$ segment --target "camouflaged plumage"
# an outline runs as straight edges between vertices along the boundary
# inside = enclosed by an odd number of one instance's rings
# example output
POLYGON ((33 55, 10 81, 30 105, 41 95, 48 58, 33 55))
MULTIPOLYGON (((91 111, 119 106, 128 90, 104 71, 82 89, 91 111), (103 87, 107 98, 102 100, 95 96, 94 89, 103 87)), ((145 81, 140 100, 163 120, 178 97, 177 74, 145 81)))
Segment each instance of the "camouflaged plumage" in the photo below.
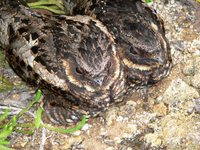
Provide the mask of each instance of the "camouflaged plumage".
POLYGON ((124 1, 120 0, 88 1, 86 6, 80 4, 78 0, 73 2, 76 9, 72 9, 70 13, 79 14, 75 16, 65 16, 43 15, 32 10, 26 6, 20 1, 2 0, 0 3, 0 45, 5 50, 8 61, 11 66, 17 74, 30 84, 37 86, 42 89, 46 98, 46 106, 47 114, 52 122, 62 124, 68 124, 79 121, 83 115, 94 116, 105 110, 112 104, 122 101, 124 96, 128 89, 158 81, 167 75, 170 69, 171 63, 169 45, 165 37, 163 22, 153 10, 138 0, 132 0, 124 1), (79 9, 80 6, 84 7, 79 9))

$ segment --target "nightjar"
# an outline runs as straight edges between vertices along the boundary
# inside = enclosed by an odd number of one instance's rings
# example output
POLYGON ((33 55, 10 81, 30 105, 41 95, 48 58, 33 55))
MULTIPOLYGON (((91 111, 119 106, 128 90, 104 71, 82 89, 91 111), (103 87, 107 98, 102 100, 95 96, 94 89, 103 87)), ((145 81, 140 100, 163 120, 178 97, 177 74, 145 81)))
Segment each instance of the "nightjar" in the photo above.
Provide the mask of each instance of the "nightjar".
POLYGON ((162 19, 158 16, 154 10, 150 8, 139 0, 129 0, 125 1, 119 0, 86 0, 82 1, 78 0, 73 1, 69 0, 65 0, 65 7, 68 14, 77 16, 68 16, 62 15, 58 16, 52 15, 44 15, 32 10, 19 0, 2 0, 0 3, 0 45, 4 50, 7 58, 10 65, 18 75, 30 84, 34 85, 42 89, 46 100, 46 113, 52 122, 60 124, 69 124, 79 121, 83 115, 91 116, 95 116, 99 113, 106 110, 111 104, 122 101, 124 96, 128 89, 156 82, 163 78, 168 74, 171 67, 171 61, 169 45, 165 36, 165 32, 162 19))
POLYGON ((121 59, 125 67, 125 75, 127 79, 129 86, 134 88, 139 85, 145 85, 157 82, 168 75, 171 67, 171 61, 170 49, 169 44, 165 36, 165 31, 163 21, 158 15, 155 10, 151 8, 140 0, 102 0, 97 3, 93 3, 92 7, 86 11, 86 14, 90 15, 101 21, 108 29, 108 30, 113 36, 117 45, 117 49, 121 59))
POLYGON ((0 45, 5 51, 9 63, 17 74, 30 84, 35 85, 43 89, 46 94, 47 99, 47 108, 55 123, 68 123, 79 121, 83 115, 94 116, 98 113, 108 108, 109 105, 122 100, 126 87, 124 77, 123 66, 116 52, 116 47, 112 35, 108 32, 106 27, 99 21, 87 16, 44 16, 31 10, 25 6, 18 0, 2 0, 0 3, 0 45), (52 92, 45 92, 45 89, 47 89, 52 92), (55 112, 60 115, 55 115, 55 112), (48 95, 50 93, 53 95, 48 95))

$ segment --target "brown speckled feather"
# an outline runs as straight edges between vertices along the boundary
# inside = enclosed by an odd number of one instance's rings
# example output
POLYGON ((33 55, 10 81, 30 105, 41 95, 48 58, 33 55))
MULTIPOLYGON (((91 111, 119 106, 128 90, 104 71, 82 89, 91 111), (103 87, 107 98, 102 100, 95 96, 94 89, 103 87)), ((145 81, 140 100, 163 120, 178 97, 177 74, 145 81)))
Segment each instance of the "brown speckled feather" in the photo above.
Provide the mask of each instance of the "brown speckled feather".
POLYGON ((109 31, 115 38, 121 58, 126 68, 126 75, 131 83, 131 86, 135 87, 135 85, 153 83, 160 80, 166 76, 167 76, 171 67, 171 63, 170 48, 167 40, 165 36, 165 32, 163 22, 161 18, 157 14, 154 10, 139 0, 125 0, 127 1, 119 0, 101 0, 95 7, 88 11, 88 14, 92 15, 98 19, 107 27, 109 31))
MULTIPOLYGON (((27 82, 38 86, 43 89, 48 89, 54 93, 62 96, 64 100, 59 100, 58 104, 66 101, 70 101, 70 105, 76 105, 77 109, 83 110, 90 115, 95 115, 97 110, 99 111, 105 109, 112 103, 116 101, 121 101, 125 90, 123 71, 123 67, 117 55, 114 41, 111 35, 107 30, 107 28, 98 21, 88 16, 76 16, 72 17, 68 16, 43 16, 20 4, 18 6, 6 5, 1 4, 0 10, 1 14, 0 22, 1 36, 0 40, 2 47, 6 50, 6 54, 9 62, 13 69, 27 82)), ((55 98, 52 103, 57 103, 57 99, 55 98)))

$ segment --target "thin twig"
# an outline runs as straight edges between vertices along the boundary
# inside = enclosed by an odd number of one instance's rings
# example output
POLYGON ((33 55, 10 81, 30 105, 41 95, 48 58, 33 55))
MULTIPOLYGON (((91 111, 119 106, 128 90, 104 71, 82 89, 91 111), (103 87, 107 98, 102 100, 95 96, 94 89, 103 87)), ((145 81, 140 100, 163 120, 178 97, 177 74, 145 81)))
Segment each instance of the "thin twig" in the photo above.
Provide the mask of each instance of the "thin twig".
POLYGON ((46 130, 43 126, 42 131, 42 135, 40 145, 39 150, 44 150, 44 146, 46 141, 46 130))

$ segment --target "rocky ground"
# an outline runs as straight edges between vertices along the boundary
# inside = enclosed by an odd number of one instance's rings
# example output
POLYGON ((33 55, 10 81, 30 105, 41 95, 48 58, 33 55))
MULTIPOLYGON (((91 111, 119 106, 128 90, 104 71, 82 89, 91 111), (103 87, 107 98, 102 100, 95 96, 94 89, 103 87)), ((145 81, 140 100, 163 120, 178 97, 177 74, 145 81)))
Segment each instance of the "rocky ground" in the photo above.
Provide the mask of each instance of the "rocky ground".
MULTIPOLYGON (((152 5, 162 17, 165 23, 166 35, 170 42, 173 61, 173 67, 169 76, 165 79, 153 86, 149 88, 149 96, 148 101, 142 100, 141 95, 137 92, 133 92, 133 94, 127 97, 127 102, 111 108, 100 116, 89 120, 82 130, 74 133, 66 135, 46 130, 39 130, 32 136, 22 135, 16 134, 11 137, 11 145, 16 149, 38 149, 44 145, 40 144, 45 140, 44 147, 45 150, 51 149, 58 150, 65 149, 74 150, 78 149, 83 150, 135 150, 140 149, 144 150, 153 149, 165 149, 169 150, 173 149, 178 150, 186 149, 191 150, 200 150, 200 4, 192 0, 185 0, 177 1, 173 0, 163 1, 156 0, 152 5), (42 133, 46 133, 46 137, 42 139, 42 133)), ((6 105, 25 106, 29 101, 33 95, 34 91, 24 86, 21 83, 20 79, 12 73, 11 69, 5 66, 4 72, 5 76, 9 75, 11 83, 17 87, 11 92, 0 92, 0 103, 6 105)))

